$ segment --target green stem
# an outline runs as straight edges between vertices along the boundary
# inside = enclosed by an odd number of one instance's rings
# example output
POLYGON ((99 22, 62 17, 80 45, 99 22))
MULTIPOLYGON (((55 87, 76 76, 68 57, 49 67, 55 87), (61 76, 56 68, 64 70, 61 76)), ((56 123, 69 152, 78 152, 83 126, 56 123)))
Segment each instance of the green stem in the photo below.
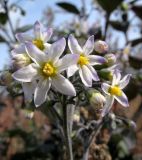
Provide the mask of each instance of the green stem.
POLYGON ((63 121, 64 119, 63 125, 64 129, 65 141, 67 149, 66 156, 67 160, 73 160, 72 146, 72 142, 70 133, 70 129, 68 125, 67 109, 66 98, 66 96, 63 96, 62 104, 63 106, 63 121))

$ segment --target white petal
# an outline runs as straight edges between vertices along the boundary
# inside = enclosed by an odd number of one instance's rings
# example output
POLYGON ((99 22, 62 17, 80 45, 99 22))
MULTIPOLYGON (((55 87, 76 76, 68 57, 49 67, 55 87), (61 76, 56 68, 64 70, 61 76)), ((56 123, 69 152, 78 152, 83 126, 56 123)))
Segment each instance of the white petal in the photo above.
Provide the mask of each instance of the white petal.
POLYGON ((88 67, 84 65, 79 69, 79 74, 82 81, 86 87, 91 87, 92 85, 92 74, 88 67))
POLYGON ((18 33, 15 35, 17 40, 22 43, 25 43, 27 41, 32 41, 33 37, 29 36, 29 34, 22 33, 18 33))
POLYGON ((72 35, 70 35, 68 39, 68 45, 71 52, 72 53, 76 54, 80 54, 84 52, 83 51, 79 44, 78 43, 77 39, 72 35))
POLYGON ((59 72, 61 72, 65 70, 71 66, 77 64, 78 58, 79 60, 79 55, 77 54, 68 54, 66 55, 58 61, 56 65, 57 65, 59 72))
POLYGON ((86 55, 88 55, 93 51, 94 47, 94 36, 90 36, 86 42, 83 48, 83 53, 86 55))
POLYGON ((16 55, 17 54, 21 54, 26 53, 25 46, 26 45, 22 44, 17 46, 11 51, 12 56, 16 55))
POLYGON ((70 66, 67 71, 67 76, 68 78, 74 75, 75 73, 79 68, 78 69, 77 65, 72 65, 74 66, 70 66))
POLYGON ((50 89, 51 83, 49 79, 48 80, 46 79, 40 79, 37 86, 35 90, 34 101, 34 102, 36 106, 37 107, 41 105, 41 104, 45 102, 47 95, 48 90, 50 89))
POLYGON ((98 65, 102 64, 106 62, 106 59, 104 57, 95 55, 89 55, 88 57, 90 65, 98 65))
POLYGON ((43 39, 43 42, 47 42, 51 37, 53 33, 53 29, 51 28, 49 28, 41 34, 44 34, 42 35, 43 39))
POLYGON ((35 90, 37 84, 36 81, 34 81, 32 82, 26 83, 22 83, 23 93, 24 91, 24 97, 26 102, 31 102, 33 97, 33 94, 35 90))
POLYGON ((24 82, 32 82, 32 80, 36 78, 38 73, 38 71, 37 66, 33 63, 29 65, 18 70, 19 71, 14 72, 12 76, 13 76, 13 78, 19 81, 24 82))
POLYGON ((99 81, 99 79, 98 75, 96 71, 92 66, 88 65, 89 70, 90 70, 92 75, 92 79, 95 81, 99 81))
POLYGON ((59 40, 51 45, 48 55, 48 57, 49 59, 54 61, 55 63, 57 61, 63 52, 65 48, 66 44, 66 42, 65 38, 63 38, 59 40))
POLYGON ((76 94, 76 92, 74 87, 70 81, 61 75, 60 74, 56 76, 57 77, 52 78, 52 85, 55 87, 57 91, 61 92, 63 94, 70 96, 75 96, 76 94))
POLYGON ((32 43, 28 42, 25 44, 27 46, 25 48, 28 54, 35 63, 38 64, 45 62, 46 62, 47 58, 47 55, 39 49, 34 45, 32 43))
POLYGON ((104 92, 109 95, 110 95, 108 92, 108 91, 110 87, 110 85, 106 83, 102 83, 101 87, 104 92))
POLYGON ((42 38, 41 35, 42 37, 41 30, 41 26, 39 22, 37 20, 34 25, 34 29, 35 39, 42 39, 42 38))
POLYGON ((102 117, 103 117, 107 114, 108 114, 112 106, 114 101, 114 97, 112 96, 107 96, 106 99, 106 104, 104 106, 102 113, 102 117))
POLYGON ((122 92, 122 96, 114 96, 115 98, 122 106, 127 107, 129 106, 128 99, 124 92, 122 92))
POLYGON ((121 75, 119 71, 117 70, 116 70, 113 75, 112 85, 118 85, 121 78, 121 75))
POLYGON ((121 89, 125 88, 129 82, 131 75, 132 74, 129 74, 125 76, 119 83, 120 84, 118 84, 121 89))

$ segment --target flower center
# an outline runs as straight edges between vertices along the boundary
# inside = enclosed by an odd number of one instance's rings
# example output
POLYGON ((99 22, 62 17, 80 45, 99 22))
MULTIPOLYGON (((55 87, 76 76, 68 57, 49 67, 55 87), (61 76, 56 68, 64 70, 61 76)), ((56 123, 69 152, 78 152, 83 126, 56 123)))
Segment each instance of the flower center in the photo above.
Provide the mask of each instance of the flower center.
POLYGON ((37 46, 40 50, 44 50, 45 48, 42 40, 38 39, 34 39, 36 40, 33 40, 33 44, 37 46))
POLYGON ((112 95, 121 96, 122 94, 122 93, 121 89, 117 86, 112 86, 110 87, 108 92, 112 95))
POLYGON ((51 77, 56 75, 57 71, 55 67, 54 67, 52 63, 48 62, 46 63, 45 63, 42 69, 43 74, 48 77, 51 77))
POLYGON ((79 58, 78 63, 80 66, 87 65, 89 62, 88 58, 86 57, 82 54, 81 54, 79 58))

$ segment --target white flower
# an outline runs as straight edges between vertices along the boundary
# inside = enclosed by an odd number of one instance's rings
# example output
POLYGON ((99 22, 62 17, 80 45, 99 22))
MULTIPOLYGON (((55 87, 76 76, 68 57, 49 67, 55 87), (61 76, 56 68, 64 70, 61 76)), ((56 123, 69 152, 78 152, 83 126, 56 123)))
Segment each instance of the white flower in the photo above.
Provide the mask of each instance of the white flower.
POLYGON ((129 106, 127 97, 123 91, 121 90, 126 87, 129 82, 131 74, 130 76, 130 74, 126 75, 122 80, 121 78, 121 76, 120 72, 115 72, 117 73, 114 73, 112 81, 112 84, 110 85, 106 83, 102 83, 101 89, 102 87, 102 89, 107 95, 105 108, 103 112, 103 115, 109 112, 114 101, 115 98, 122 106, 127 107, 129 106))
POLYGON ((90 87, 92 86, 92 80, 97 81, 99 81, 99 78, 96 71, 93 67, 95 65, 96 65, 100 64, 105 63, 105 58, 104 58, 100 56, 95 55, 91 55, 89 54, 93 51, 94 45, 94 36, 89 37, 89 38, 83 47, 82 49, 73 35, 70 35, 68 40, 68 44, 71 52, 73 54, 78 54, 79 56, 79 60, 78 60, 76 65, 72 66, 68 69, 68 77, 72 76, 77 70, 79 70, 79 74, 81 78, 81 79, 85 86, 90 87))
POLYGON ((47 30, 42 32, 41 27, 41 25, 37 20, 34 25, 34 36, 30 36, 29 34, 23 33, 17 33, 16 36, 17 40, 21 43, 26 43, 24 42, 28 41, 32 42, 35 45, 41 50, 44 51, 49 49, 50 48, 50 44, 46 42, 50 39, 50 38, 53 32, 52 28, 48 28, 47 30))
POLYGON ((64 38, 62 38, 62 39, 52 44, 48 53, 48 55, 43 52, 33 45, 32 43, 28 42, 26 44, 26 49, 33 62, 35 62, 23 68, 22 68, 14 73, 13 76, 16 80, 24 82, 31 82, 37 78, 38 82, 34 95, 34 101, 36 106, 40 106, 46 99, 47 93, 51 86, 52 85, 55 89, 63 94, 71 96, 75 96, 76 94, 75 88, 73 86, 70 81, 60 74, 62 71, 66 70, 69 66, 74 65, 77 61, 79 57, 77 54, 68 54, 63 57, 64 58, 59 59, 65 48, 66 42, 64 38))

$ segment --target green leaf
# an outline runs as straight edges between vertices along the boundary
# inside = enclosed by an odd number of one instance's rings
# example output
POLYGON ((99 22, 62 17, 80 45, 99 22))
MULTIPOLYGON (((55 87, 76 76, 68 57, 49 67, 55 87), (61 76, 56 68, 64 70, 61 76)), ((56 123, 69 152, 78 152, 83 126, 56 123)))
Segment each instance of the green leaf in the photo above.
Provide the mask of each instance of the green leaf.
POLYGON ((138 69, 142 68, 142 59, 139 59, 135 57, 129 56, 129 62, 132 67, 136 69, 138 69))
POLYGON ((108 0, 97 0, 97 1, 104 10, 109 14, 119 6, 123 1, 124 0, 110 0, 112 1, 108 0))
POLYGON ((121 31, 126 32, 128 28, 129 24, 127 22, 123 23, 125 22, 115 21, 109 21, 109 24, 115 29, 119 31, 121 31))
POLYGON ((131 8, 140 19, 142 19, 142 6, 132 6, 132 8, 131 8))
POLYGON ((0 24, 5 25, 8 19, 7 14, 5 13, 0 13, 0 24))
POLYGON ((64 2, 55 3, 58 5, 58 6, 67 11, 74 14, 80 14, 80 12, 76 6, 70 3, 64 2))
POLYGON ((20 27, 16 29, 16 32, 25 32, 31 29, 32 27, 32 25, 27 25, 20 27))

